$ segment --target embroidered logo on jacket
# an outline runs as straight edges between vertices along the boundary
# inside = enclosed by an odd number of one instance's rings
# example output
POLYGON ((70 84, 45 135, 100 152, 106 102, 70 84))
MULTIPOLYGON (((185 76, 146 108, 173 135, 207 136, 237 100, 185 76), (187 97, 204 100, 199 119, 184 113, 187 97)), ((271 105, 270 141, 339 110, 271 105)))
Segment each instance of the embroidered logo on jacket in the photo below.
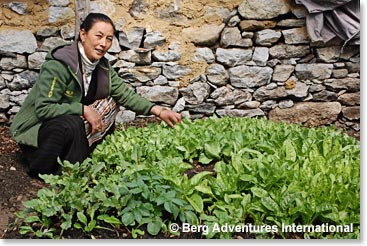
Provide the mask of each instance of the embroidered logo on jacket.
POLYGON ((68 97, 72 97, 74 93, 74 92, 70 90, 66 90, 64 94, 68 97))

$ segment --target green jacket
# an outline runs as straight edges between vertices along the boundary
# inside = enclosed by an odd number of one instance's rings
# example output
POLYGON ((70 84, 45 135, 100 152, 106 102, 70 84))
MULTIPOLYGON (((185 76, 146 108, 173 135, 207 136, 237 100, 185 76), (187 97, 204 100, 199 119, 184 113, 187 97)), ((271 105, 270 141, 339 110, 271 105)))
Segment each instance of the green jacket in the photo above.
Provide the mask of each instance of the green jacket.
MULTIPOLYGON (((77 41, 72 44, 61 46, 54 49, 47 54, 46 60, 42 66, 38 79, 29 93, 19 111, 15 116, 10 127, 14 140, 21 144, 38 147, 38 134, 42 121, 63 115, 83 115, 83 105, 81 102, 83 93, 82 80, 82 75, 80 69, 77 41)), ((139 114, 148 115, 154 104, 137 94, 125 84, 111 66, 107 59, 102 58, 96 68, 98 79, 97 99, 112 96, 118 104, 139 114)))

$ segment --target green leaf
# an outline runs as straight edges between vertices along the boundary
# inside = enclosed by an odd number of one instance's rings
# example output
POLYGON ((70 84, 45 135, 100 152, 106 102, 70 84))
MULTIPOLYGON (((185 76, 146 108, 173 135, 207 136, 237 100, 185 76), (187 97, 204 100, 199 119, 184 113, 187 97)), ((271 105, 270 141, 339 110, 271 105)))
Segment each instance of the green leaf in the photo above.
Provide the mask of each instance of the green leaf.
POLYGON ((251 202, 251 195, 249 194, 243 194, 243 198, 241 202, 241 204, 244 209, 244 210, 248 210, 247 209, 251 202))
POLYGON ((186 152, 187 151, 185 147, 183 146, 175 146, 176 149, 182 151, 182 152, 186 152))
POLYGON ((276 151, 272 145, 271 144, 263 143, 261 144, 256 145, 256 147, 260 150, 262 151, 260 152, 266 152, 268 154, 272 154, 276 153, 276 151))
POLYGON ((191 211, 184 211, 185 221, 192 225, 197 225, 198 223, 198 219, 195 213, 191 211))
MULTIPOLYGON (((187 170, 192 169, 192 165, 188 163, 184 162, 181 162, 177 167, 177 169, 181 172, 187 170)), ((174 162, 177 163, 177 162, 178 161, 174 162)))
POLYGON ((196 190, 205 194, 207 194, 211 196, 215 196, 214 195, 211 188, 208 184, 208 180, 204 180, 196 186, 195 187, 196 190))
POLYGON ((209 164, 212 160, 213 161, 214 160, 209 158, 203 153, 201 153, 199 157, 199 162, 205 165, 209 164))
POLYGON ((159 233, 161 229, 162 223, 161 221, 153 221, 148 223, 147 228, 148 233, 154 236, 158 234, 159 233))
POLYGON ((256 177, 252 176, 254 175, 243 174, 239 177, 240 179, 240 180, 248 182, 257 183, 257 181, 256 177))
POLYGON ((196 193, 195 193, 189 197, 187 197, 187 199, 194 209, 199 213, 201 213, 203 210, 203 201, 200 195, 196 193))
POLYGON ((91 172, 92 174, 96 174, 102 170, 105 166, 105 165, 104 163, 100 163, 96 165, 93 165, 91 168, 91 172))
POLYGON ((326 137, 323 141, 323 156, 326 157, 327 157, 330 152, 331 152, 332 146, 332 141, 330 137, 326 137))
POLYGON ((267 196, 268 194, 269 193, 265 190, 261 188, 257 187, 253 187, 252 186, 251 191, 253 194, 253 195, 261 198, 267 196))
POLYGON ((292 161, 292 162, 296 161, 297 157, 295 146, 295 145, 290 139, 286 139, 283 144, 283 149, 285 150, 286 156, 286 160, 292 161))
POLYGON ((139 229, 133 229, 132 232, 132 237, 135 239, 139 236, 137 235, 144 236, 145 233, 143 233, 145 232, 139 229))
POLYGON ((170 201, 173 201, 171 202, 179 206, 183 206, 184 205, 182 200, 180 199, 174 198, 170 201))
POLYGON ((249 153, 254 155, 255 156, 261 156, 262 154, 262 153, 256 150, 248 148, 244 147, 246 148, 243 148, 239 151, 242 153, 249 153))
POLYGON ((88 232, 91 232, 96 226, 97 221, 95 220, 91 220, 88 224, 86 228, 87 233, 88 232))
POLYGON ((82 211, 78 211, 80 212, 77 212, 77 216, 79 221, 83 223, 85 225, 87 225, 87 218, 82 211))
POLYGON ((29 232, 34 232, 33 228, 30 226, 21 226, 19 232, 19 233, 23 235, 24 234, 31 233, 29 232))
MULTIPOLYGON (((233 143, 231 142, 229 143, 221 143, 223 144, 223 148, 222 148, 221 152, 223 155, 223 156, 227 157, 231 157, 233 153, 233 143)), ((226 139, 229 140, 231 139, 226 139)))
POLYGON ((271 197, 267 196, 263 196, 262 198, 261 196, 261 203, 268 209, 274 212, 279 212, 279 207, 278 205, 271 197))
POLYGON ((80 223, 74 223, 74 228, 78 229, 82 229, 82 227, 80 223))
POLYGON ((166 210, 167 211, 170 213, 173 213, 172 208, 171 210, 172 204, 172 203, 167 201, 165 202, 164 203, 164 207, 166 210))
POLYGON ((39 204, 40 200, 36 199, 32 199, 32 200, 27 201, 22 204, 27 208, 36 208, 39 204))
POLYGON ((25 223, 28 223, 39 222, 40 220, 38 216, 28 216, 30 217, 26 217, 24 220, 25 223))
POLYGON ((132 225, 133 224, 135 219, 134 220, 134 215, 132 213, 128 212, 124 214, 121 218, 122 223, 126 226, 132 225))
POLYGON ((208 158, 216 159, 216 160, 220 159, 220 154, 221 150, 219 142, 208 142, 210 143, 206 143, 204 146, 206 156, 208 156, 208 158))
POLYGON ((195 186, 199 184, 200 180, 204 177, 208 175, 210 175, 213 173, 209 171, 203 171, 199 173, 194 175, 190 180, 191 184, 191 185, 195 186))
POLYGON ((100 214, 102 215, 98 215, 97 218, 99 220, 103 220, 103 221, 110 216, 107 214, 100 214))
POLYGON ((109 216, 103 219, 103 220, 108 223, 118 225, 122 224, 121 223, 121 221, 117 218, 114 216, 109 216))
POLYGON ((59 226, 63 229, 61 230, 66 230, 70 228, 72 225, 72 223, 71 218, 70 220, 66 220, 59 226))
POLYGON ((141 209, 136 209, 134 211, 133 210, 134 220, 138 222, 139 224, 142 220, 142 214, 140 210, 141 209))

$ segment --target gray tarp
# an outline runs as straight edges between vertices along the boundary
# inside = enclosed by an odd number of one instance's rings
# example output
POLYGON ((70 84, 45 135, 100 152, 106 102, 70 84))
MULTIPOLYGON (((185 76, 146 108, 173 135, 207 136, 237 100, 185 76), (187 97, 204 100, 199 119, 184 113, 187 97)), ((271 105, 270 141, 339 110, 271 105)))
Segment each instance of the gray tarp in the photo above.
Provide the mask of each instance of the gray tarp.
POLYGON ((359 0, 295 0, 296 3, 304 5, 308 12, 306 18, 307 32, 312 42, 320 42, 325 43, 336 37, 338 37, 345 42, 343 46, 349 42, 351 44, 355 44, 359 45, 360 21, 360 5, 359 0))

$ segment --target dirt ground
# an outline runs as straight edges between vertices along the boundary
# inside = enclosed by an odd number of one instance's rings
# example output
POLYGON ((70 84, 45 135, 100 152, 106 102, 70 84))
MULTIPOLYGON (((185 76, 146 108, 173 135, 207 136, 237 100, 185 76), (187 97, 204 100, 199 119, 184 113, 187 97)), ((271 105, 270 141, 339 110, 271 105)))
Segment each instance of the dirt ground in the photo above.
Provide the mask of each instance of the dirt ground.
POLYGON ((4 237, 7 225, 13 221, 15 216, 14 213, 22 209, 22 202, 36 197, 38 189, 40 189, 44 184, 40 181, 32 178, 27 175, 25 165, 23 164, 21 154, 17 145, 12 139, 8 127, 1 126, 0 129, 0 192, 0 238, 4 237))

